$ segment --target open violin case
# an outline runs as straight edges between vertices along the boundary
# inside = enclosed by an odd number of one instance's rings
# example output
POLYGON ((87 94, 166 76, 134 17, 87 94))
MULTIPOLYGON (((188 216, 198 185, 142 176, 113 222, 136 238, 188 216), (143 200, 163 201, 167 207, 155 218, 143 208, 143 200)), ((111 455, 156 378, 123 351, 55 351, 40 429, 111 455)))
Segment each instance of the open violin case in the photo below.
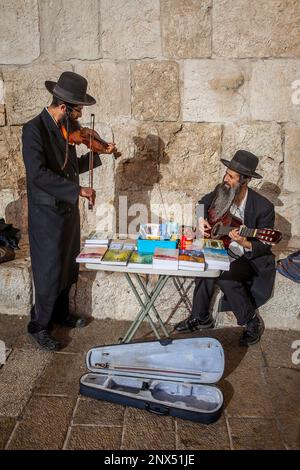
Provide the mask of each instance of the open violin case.
POLYGON ((217 420, 222 413, 223 397, 221 390, 214 385, 222 377, 224 370, 224 351, 219 341, 213 338, 187 338, 183 339, 167 339, 159 341, 141 342, 94 347, 87 352, 86 361, 89 372, 83 375, 80 380, 80 394, 90 397, 147 410, 160 415, 168 415, 208 424, 217 420))

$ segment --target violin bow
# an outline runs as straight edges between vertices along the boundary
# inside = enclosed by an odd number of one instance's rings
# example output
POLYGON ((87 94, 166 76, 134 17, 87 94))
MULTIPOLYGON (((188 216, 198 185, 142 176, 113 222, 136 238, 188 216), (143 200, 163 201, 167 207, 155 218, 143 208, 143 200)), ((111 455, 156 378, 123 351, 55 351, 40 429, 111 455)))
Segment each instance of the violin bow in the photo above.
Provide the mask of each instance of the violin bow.
MULTIPOLYGON (((92 190, 93 188, 93 161, 94 157, 92 147, 92 145, 94 137, 95 115, 96 114, 91 114, 91 127, 92 131, 90 134, 90 140, 89 145, 90 149, 89 158, 89 186, 92 190)), ((89 200, 88 208, 89 210, 93 210, 93 205, 89 200)))

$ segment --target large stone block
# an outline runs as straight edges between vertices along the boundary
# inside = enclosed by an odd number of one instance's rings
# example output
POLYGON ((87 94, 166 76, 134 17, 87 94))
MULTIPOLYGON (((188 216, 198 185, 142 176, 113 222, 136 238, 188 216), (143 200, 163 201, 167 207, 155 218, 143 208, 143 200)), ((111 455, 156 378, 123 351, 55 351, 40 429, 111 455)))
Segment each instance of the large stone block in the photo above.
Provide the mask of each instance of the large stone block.
POLYGON ((281 133, 281 128, 279 124, 275 123, 254 123, 250 124, 240 124, 229 126, 225 126, 223 134, 222 153, 222 158, 231 159, 236 151, 240 149, 248 150, 256 155, 259 159, 259 165, 256 171, 263 176, 263 180, 252 179, 251 186, 257 187, 263 184, 271 183, 274 185, 281 185, 282 176, 283 156, 281 133))
POLYGON ((243 58, 250 57, 300 57, 300 32, 299 28, 300 16, 300 4, 298 0, 286 0, 282 1, 266 0, 262 2, 259 0, 238 0, 216 0, 213 6, 213 53, 218 56, 243 58))
POLYGON ((245 61, 217 60, 186 60, 184 64, 183 121, 220 122, 237 122, 249 118, 248 94, 249 90, 249 82, 251 75, 251 67, 249 63, 245 61))
POLYGON ((42 36, 42 52, 56 60, 64 60, 75 59, 92 60, 101 57, 100 50, 99 13, 100 8, 98 0, 86 0, 83 2, 80 0, 50 0, 50 1, 40 1, 41 34, 42 36))
POLYGON ((21 127, 12 126, 10 127, 1 127, 0 130, 0 189, 10 188, 11 189, 25 189, 25 170, 21 150, 21 134, 22 130, 21 127))
POLYGON ((28 64, 38 57, 40 53, 39 13, 37 0, 2 0, 0 4, 1 30, 0 28, 0 64, 28 64))
POLYGON ((276 212, 276 226, 284 235, 285 240, 296 237, 300 237, 300 219, 298 215, 299 214, 300 200, 300 192, 295 193, 283 193, 279 195, 280 205, 275 206, 276 212))
POLYGON ((160 4, 159 0, 101 0, 101 33, 103 57, 114 59, 131 59, 154 58, 161 56, 160 17, 160 4))
POLYGON ((284 189, 288 191, 300 191, 300 127, 296 126, 288 125, 285 129, 285 150, 284 173, 284 189))
POLYGON ((175 121, 179 118, 180 110, 179 72, 178 65, 175 61, 154 61, 152 62, 143 62, 132 65, 133 93, 133 99, 132 108, 134 118, 144 120, 165 121, 175 121))
POLYGON ((56 65, 48 63, 41 63, 38 65, 34 65, 29 68, 5 68, 3 71, 3 76, 5 88, 5 98, 7 125, 21 125, 42 111, 43 107, 47 105, 51 102, 52 97, 46 89, 44 84, 45 80, 50 80, 57 81, 61 73, 66 70, 71 70, 71 64, 62 64, 56 65))
POLYGON ((161 14, 164 56, 180 59, 207 57, 211 57, 211 16, 212 0, 205 0, 200 2, 197 0, 161 0, 161 14))
POLYGON ((96 122, 105 121, 109 121, 116 118, 128 117, 131 113, 131 100, 130 77, 130 72, 129 65, 124 62, 102 62, 100 63, 80 63, 75 66, 75 71, 84 76, 88 81, 88 93, 92 95, 96 100, 97 104, 91 107, 84 109, 83 114, 83 121, 88 122, 90 112, 94 112, 96 117, 96 122))
POLYGON ((293 95, 295 92, 293 88, 294 84, 300 78, 300 60, 291 60, 285 59, 271 60, 254 61, 252 65, 253 68, 250 89, 250 108, 252 119, 255 120, 285 122, 289 121, 300 122, 300 117, 299 107, 294 102, 293 95))
POLYGON ((32 285, 30 265, 30 261, 27 259, 22 260, 18 259, 0 264, 0 312, 6 314, 13 314, 26 315, 30 310, 32 303, 32 285))
POLYGON ((161 186, 170 190, 184 190, 187 195, 193 197, 196 201, 203 195, 213 189, 219 180, 220 157, 221 145, 221 126, 217 125, 200 123, 164 123, 159 126, 159 136, 163 145, 159 170, 160 177, 159 181, 161 186))

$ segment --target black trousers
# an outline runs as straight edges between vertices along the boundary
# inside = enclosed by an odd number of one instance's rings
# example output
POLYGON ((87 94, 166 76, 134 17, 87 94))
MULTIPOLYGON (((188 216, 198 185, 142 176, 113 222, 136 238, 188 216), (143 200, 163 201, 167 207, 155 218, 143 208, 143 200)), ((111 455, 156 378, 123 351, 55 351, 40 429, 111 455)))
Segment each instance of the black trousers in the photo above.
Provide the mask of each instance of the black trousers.
POLYGON ((35 333, 44 329, 51 330, 53 326, 53 323, 59 323, 63 321, 69 314, 69 293, 72 286, 68 286, 56 297, 47 297, 36 293, 35 298, 35 303, 31 310, 31 320, 28 325, 28 332, 35 333))
POLYGON ((215 285, 218 285, 223 292, 230 305, 231 309, 237 320, 238 325, 244 325, 255 315, 255 308, 247 290, 246 281, 250 281, 255 275, 255 273, 247 259, 244 256, 232 262, 229 271, 223 272, 219 278, 206 278, 208 279, 198 278, 195 279, 195 288, 193 297, 192 318, 203 319, 209 315, 209 310, 210 302, 214 292, 215 285))

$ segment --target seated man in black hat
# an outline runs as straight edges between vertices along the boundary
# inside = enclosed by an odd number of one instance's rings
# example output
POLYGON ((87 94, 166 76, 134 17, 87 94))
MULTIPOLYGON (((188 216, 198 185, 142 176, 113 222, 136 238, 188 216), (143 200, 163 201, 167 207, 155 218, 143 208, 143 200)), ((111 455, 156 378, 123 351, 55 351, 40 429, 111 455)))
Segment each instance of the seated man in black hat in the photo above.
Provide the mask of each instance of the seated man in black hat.
MULTIPOLYGON (((274 256, 271 251, 271 247, 256 239, 248 239, 239 235, 238 229, 234 229, 228 234, 232 240, 228 250, 231 262, 229 271, 221 273, 220 277, 216 279, 206 279, 196 278, 191 316, 175 326, 177 331, 184 332, 208 328, 213 328, 214 324, 209 315, 210 301, 213 295, 215 284, 217 284, 223 292, 237 320, 238 325, 246 326, 240 341, 241 345, 249 346, 258 342, 263 332, 263 322, 256 309, 267 301, 271 296, 275 278, 275 265, 274 256)), ((217 186, 213 192, 204 196, 198 203, 204 205, 204 219, 200 220, 201 225, 200 230, 205 237, 210 237, 209 231, 211 227, 207 219, 212 213, 214 222, 228 212, 240 220, 249 228, 273 228, 275 216, 273 203, 247 186, 251 178, 262 178, 259 174, 255 172, 258 162, 258 158, 250 152, 238 150, 231 161, 222 159, 223 164, 227 167, 223 182, 217 186)))
MULTIPOLYGON (((31 260, 35 291, 35 304, 31 311, 31 320, 28 326, 28 332, 43 350, 57 350, 60 346, 58 341, 51 335, 52 324, 56 323, 70 327, 83 327, 86 321, 69 313, 69 292, 72 284, 76 282, 78 277, 78 265, 75 260, 80 250, 80 223, 78 202, 80 196, 88 199, 90 203, 95 204, 95 189, 79 186, 79 174, 89 170, 89 152, 78 159, 74 145, 69 145, 68 134, 64 139, 62 123, 68 128, 72 126, 82 114, 82 107, 95 104, 96 100, 86 93, 87 83, 85 78, 73 72, 63 72, 57 83, 46 81, 45 86, 53 96, 52 104, 23 126, 23 156, 26 168, 28 203, 28 224, 31 260)), ((101 153, 116 153, 115 144, 104 144, 101 153)), ((102 165, 98 154, 94 154, 94 167, 102 165)))

